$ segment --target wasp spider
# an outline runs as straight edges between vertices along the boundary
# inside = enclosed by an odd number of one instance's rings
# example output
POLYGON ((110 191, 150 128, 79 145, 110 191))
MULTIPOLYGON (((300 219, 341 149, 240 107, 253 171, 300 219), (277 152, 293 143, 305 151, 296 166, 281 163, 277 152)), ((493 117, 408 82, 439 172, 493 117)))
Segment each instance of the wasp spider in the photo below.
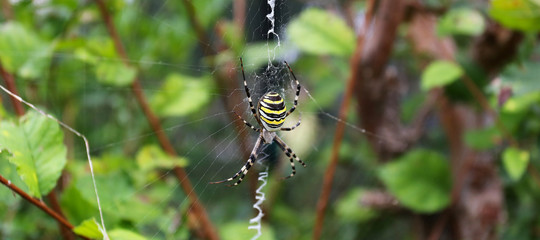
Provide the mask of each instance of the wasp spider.
POLYGON ((296 109, 301 88, 301 86, 287 62, 285 62, 296 83, 296 92, 293 107, 287 111, 283 98, 279 93, 271 91, 263 95, 258 102, 257 108, 254 107, 248 86, 245 77, 243 66, 242 57, 240 60, 242 71, 243 81, 251 112, 253 116, 257 121, 260 128, 254 126, 246 121, 239 115, 235 113, 239 119, 243 121, 245 125, 249 127, 255 131, 260 133, 253 149, 245 165, 233 176, 227 179, 211 183, 218 183, 229 182, 239 178, 232 186, 240 184, 250 168, 252 167, 257 158, 258 152, 260 148, 263 144, 270 144, 275 141, 290 160, 292 171, 286 178, 294 176, 296 172, 295 168, 294 159, 306 167, 305 163, 298 157, 276 133, 278 131, 291 131, 300 125, 300 119, 293 127, 282 127, 286 117, 290 115, 296 109))

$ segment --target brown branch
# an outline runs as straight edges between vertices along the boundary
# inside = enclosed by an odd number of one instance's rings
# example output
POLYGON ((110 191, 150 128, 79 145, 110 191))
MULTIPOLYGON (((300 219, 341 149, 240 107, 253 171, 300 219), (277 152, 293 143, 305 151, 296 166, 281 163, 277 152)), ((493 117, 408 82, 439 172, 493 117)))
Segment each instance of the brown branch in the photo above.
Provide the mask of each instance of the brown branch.
POLYGON ((210 39, 205 32, 204 28, 195 15, 195 10, 191 0, 182 0, 187 11, 189 20, 192 27, 195 32, 196 36, 197 34, 198 43, 203 51, 205 56, 211 56, 216 54, 216 52, 214 48, 213 49, 210 43, 210 39))
MULTIPOLYGON (((6 186, 26 200, 32 204, 36 206, 55 219, 58 223, 71 230, 73 230, 74 226, 63 217, 52 209, 50 208, 41 201, 34 198, 29 195, 21 189, 6 179, 1 175, 0 176, 0 182, 4 185, 6 186)), ((89 239, 83 236, 79 236, 84 239, 89 239)))
MULTIPOLYGON (((17 95, 19 95, 19 94, 16 88, 14 77, 2 66, 1 61, 0 64, 0 73, 5 82, 6 86, 6 88, 12 92, 17 95)), ((20 116, 24 115, 25 110, 21 103, 16 99, 12 96, 10 96, 11 101, 16 114, 20 116)))
POLYGON ((1 1, 2 11, 3 14, 5 19, 8 20, 12 20, 14 16, 11 4, 10 4, 9 0, 0 0, 1 1))
MULTIPOLYGON (((339 158, 339 151, 344 133, 345 125, 344 121, 339 121, 337 124, 333 142, 331 158, 330 162, 325 172, 323 182, 321 193, 317 205, 317 212, 313 234, 313 239, 318 240, 321 236, 325 214, 332 186, 333 179, 339 158)), ((357 71, 360 69, 355 67, 360 63, 364 45, 365 33, 370 23, 375 3, 375 0, 369 0, 368 2, 367 11, 365 16, 364 27, 365 32, 358 36, 356 45, 356 49, 350 61, 351 69, 351 74, 348 80, 342 104, 341 104, 338 117, 341 119, 346 119, 348 112, 350 100, 351 100, 356 83, 361 74, 357 71)))
POLYGON ((244 33, 244 29, 246 14, 246 0, 234 0, 233 5, 233 19, 234 23, 239 31, 240 29, 240 33, 243 37, 244 33))
POLYGON ((400 79, 396 70, 388 66, 388 61, 391 56, 399 25, 402 21, 405 9, 405 1, 393 1, 385 0, 380 2, 377 12, 376 20, 370 30, 370 37, 366 38, 365 49, 361 62, 350 68, 360 68, 362 74, 356 87, 357 104, 358 114, 361 120, 361 127, 370 133, 367 138, 374 151, 377 155, 380 161, 386 161, 394 158, 404 152, 411 143, 408 136, 409 132, 405 131, 400 120, 399 115, 400 94, 403 83, 400 79), (382 139, 385 144, 380 144, 382 139))
MULTIPOLYGON (((58 201, 55 190, 56 188, 56 185, 47 196, 46 195, 47 199, 51 205, 52 209, 65 219, 65 216, 58 201)), ((74 239, 74 235, 72 234, 71 229, 68 228, 59 223, 59 227, 62 237, 67 240, 72 240, 74 239)))
MULTIPOLYGON (((228 117, 233 121, 239 137, 239 142, 243 157, 241 160, 243 164, 249 156, 250 152, 248 142, 248 132, 242 130, 245 126, 233 113, 236 102, 242 102, 235 94, 232 100, 228 97, 229 93, 226 92, 226 89, 235 89, 236 83, 229 81, 237 78, 236 73, 232 72, 226 72, 218 71, 215 78, 222 100, 229 112, 228 117)), ((206 57, 208 57, 208 63, 211 68, 215 68, 214 55, 216 55, 218 49, 224 49, 228 47, 224 45, 215 47, 210 43, 210 39, 205 32, 202 25, 196 16, 195 10, 191 0, 182 0, 186 8, 191 26, 197 35, 199 47, 203 50, 206 57)), ((235 2, 235 14, 241 14, 234 16, 236 27, 242 31, 243 33, 244 25, 238 25, 244 23, 239 19, 245 17, 245 4, 235 2)), ((256 191, 258 182, 257 179, 257 175, 253 173, 247 176, 249 180, 249 191, 253 202, 255 202, 256 191)), ((223 25, 218 23, 215 28, 217 35, 223 37, 223 25)), ((230 62, 225 63, 226 69, 233 69, 236 63, 230 62)))
MULTIPOLYGON (((6 88, 14 94, 19 95, 14 79, 13 75, 11 75, 8 71, 4 69, 0 62, 0 72, 6 83, 6 88)), ((59 204, 54 189, 47 195, 47 198, 52 205, 54 211, 60 216, 65 217, 59 204)), ((22 103, 12 96, 10 94, 10 98, 16 114, 18 117, 22 117, 25 113, 24 107, 22 103)), ((69 240, 74 239, 70 229, 62 225, 64 224, 59 223, 59 228, 62 235, 65 239, 69 240)))
MULTIPOLYGON (((185 170, 179 167, 175 167, 173 170, 183 190, 191 201, 193 211, 189 211, 190 215, 192 213, 198 223, 191 223, 190 226, 199 237, 206 239, 219 239, 216 231, 209 219, 205 209, 198 198, 185 170)), ((155 133, 162 148, 170 155, 176 156, 177 154, 174 148, 165 133, 158 118, 149 106, 144 94, 138 77, 135 77, 132 84, 132 90, 151 127, 155 133)), ((128 57, 124 47, 117 32, 109 12, 103 0, 95 0, 104 21, 106 28, 114 42, 115 48, 122 59, 125 65, 129 66, 128 57)))

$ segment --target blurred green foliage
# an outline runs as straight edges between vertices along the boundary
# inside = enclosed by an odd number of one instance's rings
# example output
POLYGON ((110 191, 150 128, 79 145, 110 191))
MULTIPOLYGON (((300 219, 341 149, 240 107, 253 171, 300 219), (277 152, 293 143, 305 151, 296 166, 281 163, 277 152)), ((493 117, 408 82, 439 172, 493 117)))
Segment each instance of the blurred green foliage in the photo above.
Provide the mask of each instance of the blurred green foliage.
MULTIPOLYGON (((12 6, 14 20, 0 14, 0 63, 16 80, 20 95, 86 135, 90 141, 96 180, 108 234, 111 239, 193 239, 189 226, 189 193, 182 192, 171 168, 185 167, 198 195, 223 239, 246 239, 256 235, 247 225, 253 214, 247 183, 235 189, 206 183, 231 176, 243 162, 238 136, 243 129, 234 129, 222 99, 244 98, 238 57, 243 57, 249 86, 257 90, 269 82, 260 72, 275 55, 275 63, 287 58, 306 91, 301 93, 299 110, 303 125, 291 133, 283 133, 283 138, 308 165, 287 181, 276 180, 289 173, 287 160, 277 148, 269 146, 261 157, 271 168, 266 211, 261 239, 310 239, 321 182, 330 157, 335 124, 343 120, 349 123, 343 143, 322 239, 414 239, 411 219, 364 206, 361 201, 371 189, 386 189, 406 212, 424 216, 438 213, 450 205, 453 182, 448 143, 436 116, 426 120, 424 137, 408 151, 384 164, 378 162, 372 146, 366 140, 369 134, 355 127, 362 117, 355 114, 356 106, 351 107, 348 120, 335 118, 350 71, 349 60, 355 49, 356 33, 337 12, 314 7, 288 8, 287 1, 280 5, 286 17, 277 17, 282 31, 280 44, 256 33, 265 24, 255 18, 246 20, 246 29, 243 33, 231 19, 232 1, 214 0, 193 0, 195 15, 213 41, 224 45, 215 58, 205 57, 182 1, 106 1, 129 57, 127 67, 117 53, 96 6, 90 1, 53 0, 49 1, 16 1, 12 6), (132 92, 131 85, 136 76, 140 80, 151 108, 160 118, 180 157, 171 157, 160 148, 132 92), (216 75, 230 72, 233 89, 217 84, 216 75)), ((456 40, 458 62, 436 60, 428 62, 407 44, 405 31, 400 30, 391 61, 408 78, 409 90, 402 98, 401 109, 394 109, 404 122, 412 123, 432 89, 442 88, 451 100, 478 110, 478 105, 459 79, 466 75, 480 87, 508 132, 520 146, 511 146, 500 128, 493 125, 467 130, 462 140, 470 149, 495 153, 503 182, 507 219, 498 231, 501 239, 537 239, 540 188, 527 173, 527 167, 539 167, 540 101, 538 32, 540 24, 540 5, 534 0, 494 1, 488 6, 479 6, 463 1, 432 1, 426 1, 427 6, 448 8, 437 20, 437 34, 456 40), (519 46, 520 55, 491 79, 466 57, 473 39, 484 32, 489 18, 506 27, 523 32, 525 40, 519 46), (512 90, 505 100, 501 93, 506 89, 512 90)), ((2 98, 4 103, 0 111, 0 175, 39 199, 51 192, 58 194, 61 207, 68 220, 76 226, 75 232, 95 239, 102 235, 94 187, 82 142, 53 121, 33 111, 17 119, 7 98, 2 98)), ((0 194, 0 239, 58 239, 59 231, 55 220, 1 186, 0 194)), ((238 113, 248 113, 246 101, 232 103, 238 113)), ((350 10, 359 14, 365 12, 365 4, 353 4, 350 10)), ((289 108, 292 94, 287 80, 284 89, 289 108)), ((292 125, 300 116, 294 113, 285 124, 292 125)), ((250 12, 265 12, 253 5, 248 7, 250 12)))

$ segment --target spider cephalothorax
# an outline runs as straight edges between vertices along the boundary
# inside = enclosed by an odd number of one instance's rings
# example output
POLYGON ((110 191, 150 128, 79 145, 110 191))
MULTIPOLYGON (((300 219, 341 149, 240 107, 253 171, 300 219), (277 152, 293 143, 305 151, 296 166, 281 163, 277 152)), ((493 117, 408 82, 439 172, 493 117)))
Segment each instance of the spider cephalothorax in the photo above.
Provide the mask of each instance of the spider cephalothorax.
POLYGON ((257 158, 258 152, 263 143, 269 144, 273 142, 276 142, 290 160, 292 172, 287 178, 294 176, 296 172, 294 162, 294 160, 298 161, 305 167, 305 163, 301 160, 295 154, 276 133, 278 131, 291 131, 300 125, 301 121, 299 120, 293 127, 287 128, 282 127, 286 117, 290 115, 296 108, 301 87, 299 83, 287 62, 285 62, 296 83, 296 92, 293 107, 287 112, 283 97, 279 93, 271 91, 263 95, 258 102, 257 106, 257 110, 255 109, 245 77, 242 59, 240 59, 242 70, 243 81, 251 112, 259 124, 260 128, 255 127, 249 123, 240 116, 236 114, 248 127, 260 133, 258 138, 247 162, 234 176, 224 180, 211 183, 220 183, 232 181, 238 177, 238 181, 233 184, 235 186, 241 183, 246 174, 257 158))

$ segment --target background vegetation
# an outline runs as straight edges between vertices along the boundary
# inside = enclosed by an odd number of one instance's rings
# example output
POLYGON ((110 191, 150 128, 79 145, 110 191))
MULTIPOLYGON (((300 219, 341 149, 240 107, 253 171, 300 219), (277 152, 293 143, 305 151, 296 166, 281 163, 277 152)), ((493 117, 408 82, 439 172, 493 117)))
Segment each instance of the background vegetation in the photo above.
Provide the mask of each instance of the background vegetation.
MULTIPOLYGON (((0 69, 2 85, 87 136, 107 234, 110 239, 249 239, 257 233, 248 227, 258 184, 256 172, 270 166, 261 239, 540 239, 540 162, 539 158, 540 112, 540 46, 540 2, 536 0, 449 1, 445 0, 277 1, 275 11, 277 36, 267 33, 271 26, 265 15, 271 12, 266 2, 238 0, 128 1, 79 0, 1 1, 0 26, 0 69), (301 92, 299 110, 285 122, 290 126, 302 115, 302 125, 293 132, 281 134, 288 144, 308 165, 287 181, 279 180, 290 172, 286 156, 274 145, 264 148, 260 162, 238 188, 207 184, 233 175, 247 159, 256 138, 233 113, 249 116, 238 57, 243 57, 248 80, 256 99, 268 89, 284 92, 289 109, 292 103, 291 77, 282 61, 287 59, 305 90, 301 92)), ((105 238, 83 140, 59 124, 2 92, 0 139, 0 239, 100 239, 105 238)))

